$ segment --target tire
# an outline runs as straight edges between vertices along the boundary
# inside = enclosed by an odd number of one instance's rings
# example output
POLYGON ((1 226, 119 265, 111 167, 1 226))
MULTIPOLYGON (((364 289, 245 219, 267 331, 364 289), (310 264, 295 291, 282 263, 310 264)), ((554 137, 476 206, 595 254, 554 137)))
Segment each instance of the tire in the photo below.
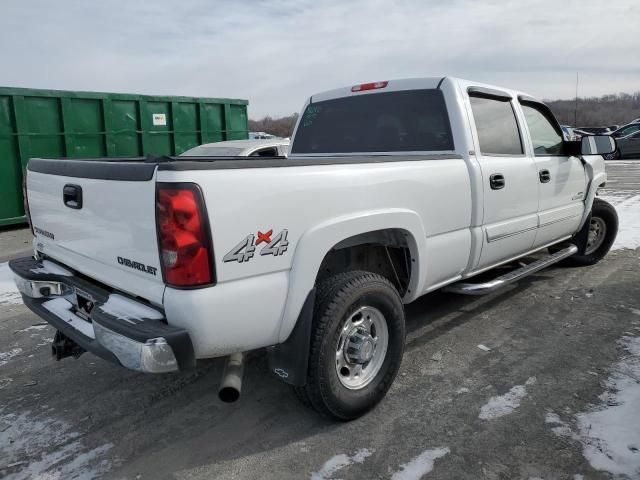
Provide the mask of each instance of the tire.
POLYGON ((568 259, 572 264, 580 266, 593 265, 603 259, 609 251, 614 242, 617 235, 618 227, 618 218, 616 210, 612 205, 605 201, 596 197, 593 204, 590 225, 589 240, 584 254, 580 255, 574 255, 568 259), (593 234, 596 229, 599 233, 597 235, 593 234))
POLYGON ((603 155, 603 158, 606 160, 617 160, 621 158, 621 151, 618 149, 617 149, 612 153, 603 155))
POLYGON ((318 287, 314 313, 307 379, 307 385, 295 389, 302 402, 324 415, 330 416, 344 421, 358 418, 379 403, 384 397, 397 375, 403 356, 405 341, 405 321, 403 304, 397 291, 387 279, 377 274, 363 271, 355 271, 335 275, 322 282, 318 287))

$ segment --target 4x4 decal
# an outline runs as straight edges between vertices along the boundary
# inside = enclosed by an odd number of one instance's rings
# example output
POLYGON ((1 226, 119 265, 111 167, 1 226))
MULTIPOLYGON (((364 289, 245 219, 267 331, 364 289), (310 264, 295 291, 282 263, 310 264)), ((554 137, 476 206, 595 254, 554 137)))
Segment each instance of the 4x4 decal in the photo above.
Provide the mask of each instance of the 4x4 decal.
POLYGON ((247 236, 231 249, 223 258, 223 262, 231 262, 236 261, 240 263, 246 262, 253 258, 257 246, 263 243, 267 244, 259 251, 261 256, 271 255, 276 256, 283 255, 287 250, 289 243, 287 239, 288 230, 284 229, 272 239, 273 230, 271 229, 264 233, 258 230, 257 235, 251 234, 247 236))

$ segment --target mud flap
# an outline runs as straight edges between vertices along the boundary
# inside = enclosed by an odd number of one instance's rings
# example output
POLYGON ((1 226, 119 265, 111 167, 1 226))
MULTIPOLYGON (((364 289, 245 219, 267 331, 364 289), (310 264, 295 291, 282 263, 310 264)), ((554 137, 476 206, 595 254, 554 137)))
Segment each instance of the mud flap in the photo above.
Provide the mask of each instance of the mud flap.
POLYGON ((578 251, 576 255, 584 255, 587 247, 589 229, 590 225, 591 217, 591 212, 590 212, 581 230, 574 235, 571 241, 574 244, 578 247, 578 251))
POLYGON ((310 291, 305 301, 295 326, 290 335, 285 342, 267 348, 269 368, 270 372, 286 383, 296 386, 304 386, 306 383, 309 357, 310 339, 316 290, 315 288, 310 291))

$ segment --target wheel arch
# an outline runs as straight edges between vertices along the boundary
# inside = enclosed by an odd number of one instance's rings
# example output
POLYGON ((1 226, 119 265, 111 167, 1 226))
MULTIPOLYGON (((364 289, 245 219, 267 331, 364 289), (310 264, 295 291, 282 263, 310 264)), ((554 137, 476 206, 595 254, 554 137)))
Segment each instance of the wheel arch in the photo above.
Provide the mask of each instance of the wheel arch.
POLYGON ((388 209, 381 211, 363 211, 344 216, 330 219, 307 230, 297 243, 289 277, 289 287, 279 334, 280 341, 284 342, 293 329, 308 295, 314 287, 319 275, 321 266, 326 257, 336 248, 346 248, 369 242, 378 235, 385 235, 391 232, 395 235, 402 235, 411 256, 411 274, 403 301, 413 300, 421 290, 425 277, 424 271, 426 250, 426 234, 419 215, 414 211, 406 209, 388 209))
POLYGON ((581 157, 585 168, 585 172, 587 176, 587 188, 585 193, 584 204, 585 206, 582 218, 579 225, 578 230, 581 230, 587 220, 588 219, 592 209, 594 199, 596 196, 598 188, 602 187, 607 181, 604 158, 600 155, 590 155, 581 157))

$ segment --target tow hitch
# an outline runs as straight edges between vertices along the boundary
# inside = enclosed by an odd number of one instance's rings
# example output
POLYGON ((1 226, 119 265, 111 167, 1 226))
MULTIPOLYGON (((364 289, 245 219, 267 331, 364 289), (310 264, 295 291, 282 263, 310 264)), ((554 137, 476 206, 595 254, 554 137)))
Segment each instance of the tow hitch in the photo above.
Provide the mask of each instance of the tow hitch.
POLYGON ((52 355, 59 361, 64 358, 72 356, 77 359, 86 351, 72 340, 59 331, 56 331, 52 344, 52 355))

